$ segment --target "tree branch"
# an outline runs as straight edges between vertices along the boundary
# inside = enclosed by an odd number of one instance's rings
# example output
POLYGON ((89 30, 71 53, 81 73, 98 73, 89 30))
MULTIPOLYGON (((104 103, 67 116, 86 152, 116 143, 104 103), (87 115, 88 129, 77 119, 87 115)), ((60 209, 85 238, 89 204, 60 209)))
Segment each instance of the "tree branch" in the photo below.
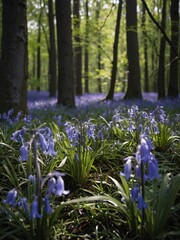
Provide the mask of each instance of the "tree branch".
POLYGON ((161 32, 163 35, 165 39, 173 50, 176 55, 177 55, 178 59, 180 59, 179 56, 179 55, 176 49, 173 45, 172 42, 169 38, 164 30, 161 26, 155 19, 149 9, 145 0, 141 0, 149 16, 154 23, 161 32))

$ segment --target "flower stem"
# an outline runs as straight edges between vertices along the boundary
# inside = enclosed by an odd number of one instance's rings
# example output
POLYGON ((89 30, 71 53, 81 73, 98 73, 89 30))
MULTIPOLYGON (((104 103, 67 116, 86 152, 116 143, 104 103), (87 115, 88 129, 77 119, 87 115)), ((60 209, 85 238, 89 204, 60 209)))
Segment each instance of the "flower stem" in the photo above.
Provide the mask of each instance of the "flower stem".
MULTIPOLYGON (((41 191, 41 173, 39 164, 37 156, 37 149, 36 140, 34 139, 33 143, 34 157, 36 172, 36 193, 38 200, 38 211, 40 215, 41 213, 41 200, 42 196, 41 191)), ((41 219, 38 218, 37 221, 37 239, 41 239, 41 219)))
MULTIPOLYGON (((142 160, 141 162, 141 167, 140 165, 141 173, 141 189, 143 201, 145 199, 145 195, 144 180, 144 166, 142 160)), ((144 228, 145 216, 145 212, 144 208, 142 208, 142 212, 141 225, 141 239, 143 240, 144 238, 144 228)))

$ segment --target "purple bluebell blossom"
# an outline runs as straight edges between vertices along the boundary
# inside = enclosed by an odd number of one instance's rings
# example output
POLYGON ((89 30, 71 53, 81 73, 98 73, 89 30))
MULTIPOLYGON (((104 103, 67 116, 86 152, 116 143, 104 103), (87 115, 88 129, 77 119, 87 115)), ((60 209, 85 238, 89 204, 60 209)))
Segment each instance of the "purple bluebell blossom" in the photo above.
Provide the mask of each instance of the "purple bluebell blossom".
POLYGON ((39 141, 40 139, 40 144, 42 151, 45 151, 47 148, 48 147, 47 142, 43 134, 39 132, 38 131, 39 141))
POLYGON ((158 169, 158 163, 156 159, 154 158, 156 157, 152 157, 152 158, 148 163, 148 173, 147 177, 151 180, 153 180, 157 178, 159 178, 158 169))
POLYGON ((29 211, 29 207, 27 202, 27 198, 23 197, 24 198, 21 198, 18 204, 18 206, 21 206, 27 214, 29 211))
POLYGON ((101 129, 99 129, 97 136, 98 139, 103 139, 104 135, 103 134, 103 130, 101 129))
POLYGON ((59 116, 55 116, 54 115, 53 120, 55 120, 55 121, 59 127, 60 126, 62 125, 62 116, 60 114, 59 116))
POLYGON ((137 197, 137 206, 139 210, 141 210, 147 208, 147 205, 144 200, 141 194, 139 193, 137 197))
POLYGON ((20 148, 20 154, 19 161, 27 161, 28 159, 28 151, 29 145, 30 144, 27 143, 23 144, 20 148))
POLYGON ((124 159, 126 161, 124 167, 124 172, 121 172, 120 175, 122 176, 126 176, 124 177, 128 180, 130 178, 131 174, 132 165, 131 161, 131 157, 128 157, 124 159))
POLYGON ((95 125, 93 124, 87 124, 89 125, 87 130, 86 133, 88 137, 88 138, 92 138, 95 139, 95 125))
POLYGON ((129 127, 126 129, 130 132, 133 132, 135 129, 135 125, 132 123, 130 123, 129 127))
POLYGON ((52 207, 50 205, 49 198, 46 198, 45 196, 44 201, 44 210, 47 214, 51 214, 53 211, 52 207))
POLYGON ((12 140, 16 142, 20 142, 23 143, 24 141, 24 136, 26 132, 26 128, 24 127, 20 130, 18 130, 13 133, 11 137, 11 141, 12 140))
POLYGON ((130 193, 131 191, 131 197, 133 201, 136 201, 139 193, 140 193, 140 189, 139 185, 137 185, 132 189, 131 189, 130 193))
POLYGON ((30 215, 31 219, 40 218, 43 216, 39 213, 38 206, 38 200, 36 195, 33 201, 31 206, 31 210, 30 215))
POLYGON ((49 198, 51 194, 55 191, 54 186, 55 188, 56 181, 55 177, 53 177, 49 179, 46 193, 46 198, 49 198))
POLYGON ((57 153, 54 148, 55 148, 54 140, 53 140, 48 143, 48 147, 46 149, 44 153, 47 155, 54 156, 58 155, 57 154, 57 153))
POLYGON ((150 154, 151 148, 150 142, 146 139, 142 137, 141 136, 140 143, 137 148, 136 156, 136 160, 139 165, 142 161, 143 164, 147 162, 150 158, 150 154))
POLYGON ((66 122, 65 125, 65 131, 67 135, 68 138, 72 144, 74 146, 78 145, 80 137, 80 132, 78 128, 74 126, 69 122, 66 122))
POLYGON ((7 195, 6 200, 2 201, 5 203, 10 205, 14 207, 16 206, 16 202, 17 196, 18 194, 16 189, 13 189, 9 191, 7 195))
POLYGON ((137 105, 133 105, 129 110, 128 108, 128 113, 130 118, 135 118, 139 109, 137 105))
POLYGON ((55 184, 53 193, 58 196, 62 196, 64 194, 65 195, 69 194, 69 191, 66 191, 64 187, 64 181, 61 176, 58 176, 56 182, 56 184, 55 184))
POLYGON ((29 175, 28 179, 31 183, 35 183, 36 181, 36 177, 33 175, 29 175))
POLYGON ((135 167, 135 175, 137 179, 140 179, 141 175, 141 170, 140 165, 137 164, 135 167))

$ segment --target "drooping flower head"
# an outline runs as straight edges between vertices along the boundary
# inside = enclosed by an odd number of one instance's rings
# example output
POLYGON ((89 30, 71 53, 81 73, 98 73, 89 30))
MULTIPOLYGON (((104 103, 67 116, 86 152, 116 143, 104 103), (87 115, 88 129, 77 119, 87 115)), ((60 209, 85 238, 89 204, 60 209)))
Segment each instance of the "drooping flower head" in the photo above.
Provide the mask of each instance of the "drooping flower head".
POLYGON ((38 206, 38 201, 37 196, 35 196, 31 206, 31 210, 30 215, 31 219, 40 218, 43 216, 39 213, 38 206))
POLYGON ((13 189, 9 191, 7 195, 6 200, 2 201, 5 203, 10 205, 14 207, 16 206, 16 202, 17 196, 18 194, 16 189, 13 189))

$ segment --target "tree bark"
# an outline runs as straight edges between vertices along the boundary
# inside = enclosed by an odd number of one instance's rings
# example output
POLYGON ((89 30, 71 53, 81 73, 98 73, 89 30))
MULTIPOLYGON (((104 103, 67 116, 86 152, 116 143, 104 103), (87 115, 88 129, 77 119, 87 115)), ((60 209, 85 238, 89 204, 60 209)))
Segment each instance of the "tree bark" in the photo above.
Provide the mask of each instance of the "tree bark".
POLYGON ((146 28, 146 13, 144 5, 142 7, 142 27, 143 37, 144 53, 144 84, 145 82, 144 86, 144 90, 145 92, 149 92, 149 83, 148 66, 148 47, 147 43, 146 28))
MULTIPOLYGON (((42 13, 42 9, 40 9, 40 11, 38 19, 38 28, 37 43, 37 91, 40 91, 40 86, 41 70, 41 23, 42 13)), ((41 0, 40 1, 40 8, 41 6, 41 0)))
POLYGON ((2 26, 2 48, 0 72, 0 111, 1 113, 9 111, 10 109, 14 109, 15 114, 20 111, 26 114, 27 110, 27 63, 27 30, 26 7, 26 0, 2 0, 3 7, 2 26))
MULTIPOLYGON (((162 99, 166 97, 165 90, 165 55, 166 41, 164 35, 161 37, 160 44, 160 52, 159 57, 158 74, 157 84, 158 86, 158 99, 162 99)), ((165 32, 166 24, 166 6, 167 0, 164 0, 163 3, 162 14, 161 27, 165 32)))
POLYGON ((128 68, 129 72, 128 77, 128 86, 127 91, 124 98, 127 99, 141 99, 142 97, 141 89, 140 76, 139 55, 138 41, 137 26, 137 0, 127 0, 126 3, 126 20, 127 48, 128 68))
POLYGON ((74 73, 76 88, 76 95, 81 96, 83 92, 82 87, 82 51, 80 33, 80 0, 74 0, 73 5, 73 9, 74 27, 74 39, 75 43, 74 50, 74 73))
POLYGON ((56 0, 56 11, 57 29, 58 51, 58 102, 57 102, 59 105, 63 105, 69 107, 75 107, 75 97, 74 84, 73 63, 72 38, 71 23, 71 0, 56 0))
POLYGON ((54 20, 53 6, 53 2, 52 0, 48 0, 48 7, 49 11, 48 15, 49 29, 49 37, 50 41, 49 56, 49 91, 50 97, 55 96, 56 96, 57 86, 56 68, 56 50, 55 37, 54 20))
POLYGON ((88 0, 86 0, 85 5, 85 17, 86 19, 85 26, 86 24, 85 29, 85 41, 84 58, 84 70, 85 86, 85 93, 89 93, 89 55, 88 51, 89 35, 88 31, 89 25, 89 15, 88 0))
POLYGON ((120 24, 122 9, 122 5, 123 1, 121 0, 119 0, 117 15, 116 26, 115 31, 115 35, 113 47, 113 60, 112 64, 111 77, 110 88, 108 93, 106 97, 106 100, 113 100, 115 86, 117 70, 118 54, 118 46, 119 40, 120 24))
POLYGON ((101 62, 101 33, 98 29, 99 25, 100 14, 101 2, 100 0, 96 2, 96 23, 98 32, 97 33, 97 40, 98 44, 97 53, 97 82, 98 92, 101 93, 102 93, 102 87, 100 74, 102 65, 101 62))
MULTIPOLYGON (((171 98, 178 98, 178 73, 178 56, 175 52, 171 46, 170 51, 170 76, 168 90, 168 97, 171 98)), ((171 15, 171 41, 173 45, 173 46, 176 50, 178 53, 179 35, 179 14, 178 10, 179 6, 179 0, 171 0, 170 17, 171 15)))

